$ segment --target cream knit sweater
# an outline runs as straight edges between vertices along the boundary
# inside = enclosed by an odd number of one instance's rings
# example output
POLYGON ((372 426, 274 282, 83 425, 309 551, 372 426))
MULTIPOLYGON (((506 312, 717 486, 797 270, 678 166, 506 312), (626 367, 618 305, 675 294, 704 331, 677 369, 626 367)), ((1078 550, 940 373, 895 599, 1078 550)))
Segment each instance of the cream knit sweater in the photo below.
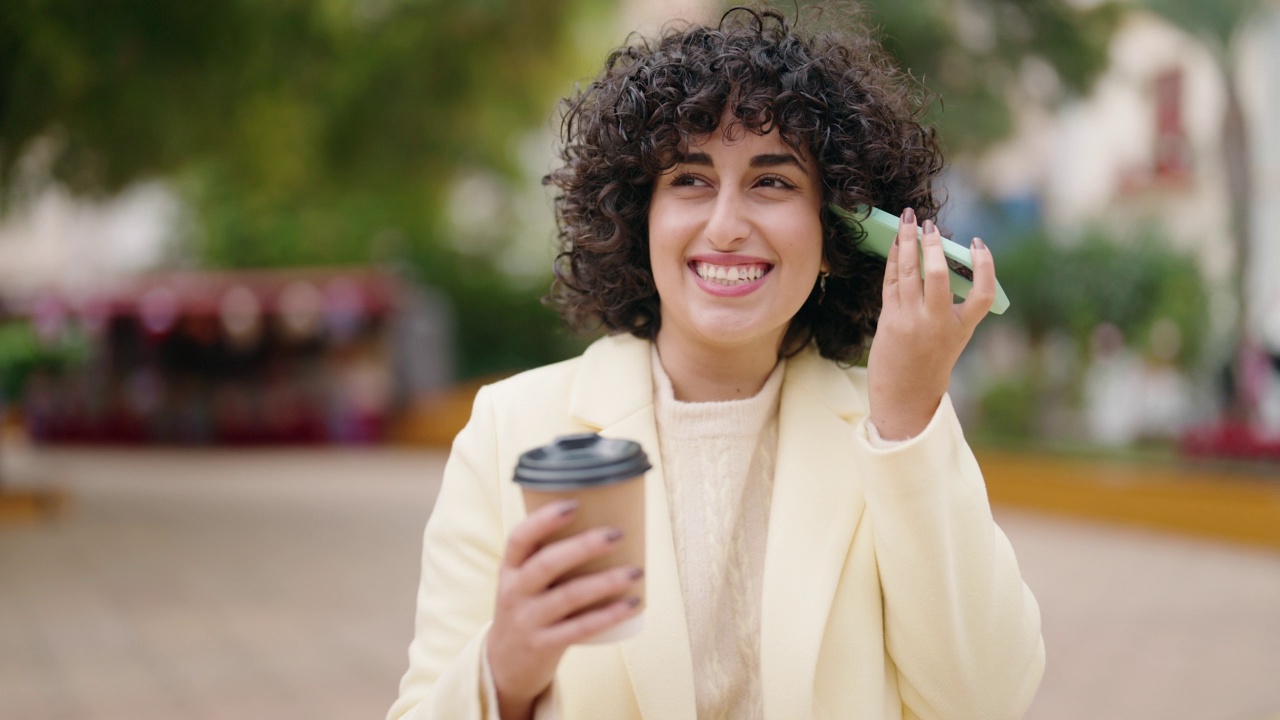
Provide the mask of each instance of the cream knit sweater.
POLYGON ((759 655, 763 568, 777 444, 778 404, 785 363, 780 361, 755 397, 730 401, 693 403, 676 400, 655 349, 652 363, 655 394, 655 413, 679 578, 685 605, 692 656, 698 720, 755 720, 762 717, 759 655))

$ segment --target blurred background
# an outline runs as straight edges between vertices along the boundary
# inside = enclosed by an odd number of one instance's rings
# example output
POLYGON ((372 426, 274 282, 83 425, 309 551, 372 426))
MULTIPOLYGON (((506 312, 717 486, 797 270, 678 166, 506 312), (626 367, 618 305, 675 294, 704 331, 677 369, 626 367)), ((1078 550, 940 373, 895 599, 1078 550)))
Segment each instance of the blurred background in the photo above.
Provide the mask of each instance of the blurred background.
MULTIPOLYGON (((675 18, 714 22, 726 5, 708 0, 282 0, 272 3, 6 0, 0 6, 0 718, 382 717, 405 665, 421 537, 447 449, 481 383, 572 355, 583 347, 539 301, 549 286, 554 227, 544 176, 554 165, 558 99, 592 77, 606 53, 634 30, 650 36, 675 18)), ((941 99, 932 106, 948 157, 941 224, 962 244, 978 234, 993 249, 1011 309, 984 322, 957 368, 951 391, 988 477, 990 494, 1044 610, 1050 669, 1029 718, 1280 719, 1280 281, 1280 0, 879 0, 863 6, 891 53, 941 99)), ((827 2, 817 22, 839 24, 850 8, 827 2)), ((789 15, 815 12, 803 1, 779 5, 789 15)))

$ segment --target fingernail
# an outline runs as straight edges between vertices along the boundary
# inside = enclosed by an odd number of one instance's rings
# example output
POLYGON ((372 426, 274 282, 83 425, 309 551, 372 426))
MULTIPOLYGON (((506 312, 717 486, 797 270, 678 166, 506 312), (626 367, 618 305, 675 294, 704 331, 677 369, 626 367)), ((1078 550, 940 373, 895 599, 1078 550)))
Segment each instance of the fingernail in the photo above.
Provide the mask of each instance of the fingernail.
POLYGON ((640 598, 632 596, 625 599, 626 604, 630 607, 634 608, 634 607, 638 606, 641 601, 640 598))
POLYGON ((634 581, 640 579, 644 574, 644 569, 640 567, 635 567, 630 570, 628 574, 629 578, 634 581))
POLYGON ((567 516, 575 512, 579 506, 579 501, 572 499, 562 501, 558 513, 561 516, 567 516))
POLYGON ((974 237, 972 244, 973 246, 979 249, 986 249, 985 243, 980 239, 982 238, 974 237))
POLYGON ((922 229, 925 234, 929 234, 933 232, 935 227, 933 221, 929 219, 925 219, 923 223, 922 229))
POLYGON ((915 223, 916 219, 915 214, 913 209, 909 207, 904 209, 901 217, 902 221, 908 223, 915 223))
POLYGON ((615 542, 621 539, 623 534, 621 530, 616 528, 610 528, 606 530, 604 537, 609 542, 615 542))

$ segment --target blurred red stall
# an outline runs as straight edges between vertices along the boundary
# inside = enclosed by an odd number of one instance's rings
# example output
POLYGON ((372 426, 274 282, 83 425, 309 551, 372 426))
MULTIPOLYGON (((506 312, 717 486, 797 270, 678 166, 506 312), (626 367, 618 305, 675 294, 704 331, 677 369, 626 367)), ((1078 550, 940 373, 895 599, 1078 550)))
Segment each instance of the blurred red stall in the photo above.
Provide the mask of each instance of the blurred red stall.
POLYGON ((1179 449, 1184 456, 1199 459, 1207 459, 1280 462, 1280 437, 1266 434, 1254 425, 1240 421, 1224 420, 1216 424, 1194 427, 1183 434, 1179 442, 1179 449))
POLYGON ((37 442, 202 444, 363 443, 385 439, 392 416, 412 398, 442 386, 451 379, 451 338, 446 304, 388 272, 368 267, 217 272, 174 272, 142 276, 106 291, 84 293, 71 290, 44 291, 16 309, 30 319, 40 339, 52 342, 68 333, 81 333, 89 347, 87 362, 61 372, 39 371, 29 379, 22 405, 27 430, 37 442))

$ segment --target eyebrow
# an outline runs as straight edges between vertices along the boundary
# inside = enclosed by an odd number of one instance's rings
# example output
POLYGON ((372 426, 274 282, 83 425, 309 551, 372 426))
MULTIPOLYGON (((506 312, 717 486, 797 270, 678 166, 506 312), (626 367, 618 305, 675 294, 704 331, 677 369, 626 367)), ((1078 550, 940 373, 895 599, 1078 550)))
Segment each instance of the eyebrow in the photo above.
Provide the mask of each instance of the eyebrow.
POLYGON ((752 168, 774 167, 784 165, 792 165, 804 171, 804 167, 798 158, 791 154, 785 153, 779 154, 767 154, 757 155, 752 158, 749 165, 752 168))
MULTIPOLYGON (((804 171, 804 166, 796 156, 788 153, 775 153, 773 154, 761 154, 752 157, 749 163, 750 168, 760 168, 775 167, 785 165, 792 165, 804 171)), ((714 166, 712 159, 707 153, 696 152, 677 157, 677 163, 682 164, 708 166, 714 166)))

